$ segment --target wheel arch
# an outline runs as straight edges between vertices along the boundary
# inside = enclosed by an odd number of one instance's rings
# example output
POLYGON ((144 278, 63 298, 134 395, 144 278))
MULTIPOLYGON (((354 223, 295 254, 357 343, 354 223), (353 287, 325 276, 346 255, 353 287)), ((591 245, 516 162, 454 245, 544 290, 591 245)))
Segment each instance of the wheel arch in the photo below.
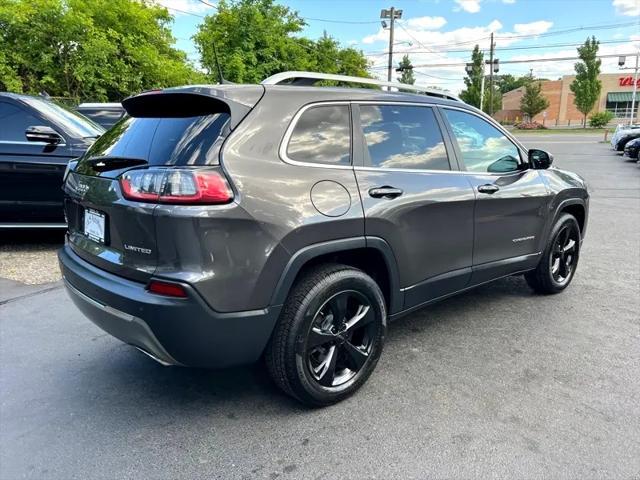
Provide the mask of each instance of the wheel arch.
POLYGON ((272 306, 283 304, 296 280, 305 270, 321 263, 343 263, 361 269, 371 276, 379 285, 385 297, 389 315, 401 312, 403 305, 403 296, 400 290, 397 264, 391 248, 386 241, 377 237, 367 237, 363 236, 329 241, 311 245, 301 249, 292 256, 285 267, 276 286, 271 302, 272 306))

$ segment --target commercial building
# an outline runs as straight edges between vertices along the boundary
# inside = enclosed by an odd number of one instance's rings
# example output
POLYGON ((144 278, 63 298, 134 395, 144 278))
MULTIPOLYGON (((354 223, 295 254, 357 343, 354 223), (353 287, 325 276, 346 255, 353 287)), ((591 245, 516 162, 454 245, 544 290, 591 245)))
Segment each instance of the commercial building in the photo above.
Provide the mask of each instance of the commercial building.
MULTIPOLYGON (((574 75, 567 75, 558 80, 541 81, 542 93, 549 101, 549 106, 546 110, 535 117, 534 121, 548 125, 565 125, 580 124, 583 120, 583 115, 576 107, 574 103, 574 96, 569 87, 575 77, 574 75)), ((631 108, 633 88, 633 76, 628 74, 602 74, 598 77, 602 83, 601 93, 592 113, 608 110, 613 113, 616 122, 628 121, 631 114, 631 108)), ((504 94, 502 98, 502 109, 493 116, 498 120, 505 122, 516 122, 524 120, 524 116, 520 108, 520 102, 524 92, 524 86, 504 94)), ((639 78, 634 114, 636 121, 640 121, 639 109, 640 97, 640 80, 639 78)))

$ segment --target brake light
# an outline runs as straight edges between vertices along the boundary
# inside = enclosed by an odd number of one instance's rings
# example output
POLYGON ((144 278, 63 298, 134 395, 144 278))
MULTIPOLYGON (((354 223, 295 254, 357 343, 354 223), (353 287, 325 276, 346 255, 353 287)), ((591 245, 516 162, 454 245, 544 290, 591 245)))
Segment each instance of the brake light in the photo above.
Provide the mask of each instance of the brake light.
POLYGON ((233 193, 226 179, 220 172, 213 170, 161 169, 146 169, 142 170, 132 170, 125 173, 119 178, 123 194, 129 200, 157 203, 182 204, 220 204, 227 203, 233 199, 233 193))
POLYGON ((147 287, 148 291, 155 294, 173 297, 182 298, 187 298, 187 293, 181 285, 177 284, 160 281, 156 280, 151 280, 147 287))

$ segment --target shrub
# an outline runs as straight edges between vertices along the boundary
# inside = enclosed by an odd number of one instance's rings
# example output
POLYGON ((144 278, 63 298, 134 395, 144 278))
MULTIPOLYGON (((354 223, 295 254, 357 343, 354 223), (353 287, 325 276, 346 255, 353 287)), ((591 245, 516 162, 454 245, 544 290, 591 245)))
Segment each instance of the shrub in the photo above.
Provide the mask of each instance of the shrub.
POLYGON ((606 126, 614 117, 613 113, 606 111, 595 113, 589 118, 589 123, 590 127, 595 128, 601 128, 606 126))
POLYGON ((535 122, 522 122, 516 125, 516 129, 527 130, 545 129, 548 128, 539 123, 535 122))

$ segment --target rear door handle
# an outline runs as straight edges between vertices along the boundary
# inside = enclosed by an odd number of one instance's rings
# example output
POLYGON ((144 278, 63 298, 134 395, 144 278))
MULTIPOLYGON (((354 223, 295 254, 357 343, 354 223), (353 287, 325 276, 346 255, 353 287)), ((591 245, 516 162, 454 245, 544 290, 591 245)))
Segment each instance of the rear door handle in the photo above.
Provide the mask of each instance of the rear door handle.
POLYGON ((498 186, 494 184, 486 184, 478 187, 478 191, 481 193, 489 194, 493 194, 499 190, 498 186))
POLYGON ((403 194, 403 190, 397 188, 386 186, 381 187, 371 188, 369 191, 369 195, 374 198, 385 198, 390 199, 395 198, 403 194))

